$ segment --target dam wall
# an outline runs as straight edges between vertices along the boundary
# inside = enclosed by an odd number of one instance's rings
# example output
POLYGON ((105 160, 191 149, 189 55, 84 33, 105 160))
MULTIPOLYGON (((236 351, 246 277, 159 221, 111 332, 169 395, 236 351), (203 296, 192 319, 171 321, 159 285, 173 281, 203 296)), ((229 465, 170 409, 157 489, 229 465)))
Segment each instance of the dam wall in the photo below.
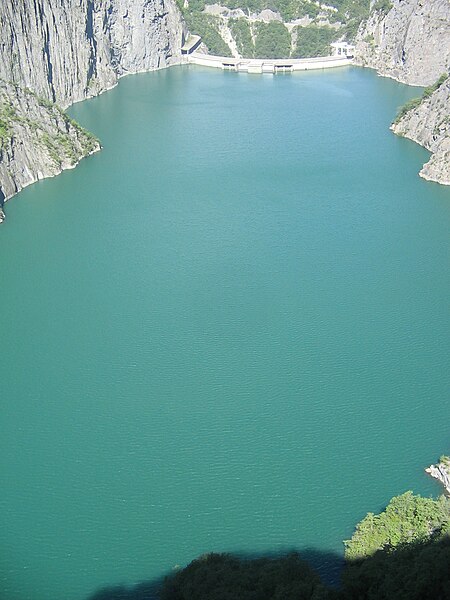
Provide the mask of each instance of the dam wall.
POLYGON ((266 73, 287 72, 302 71, 333 68, 352 64, 352 59, 344 56, 331 56, 314 58, 298 59, 255 59, 235 58, 225 57, 203 54, 199 52, 194 52, 186 56, 187 63, 226 70, 231 70, 239 72, 258 73, 266 73))

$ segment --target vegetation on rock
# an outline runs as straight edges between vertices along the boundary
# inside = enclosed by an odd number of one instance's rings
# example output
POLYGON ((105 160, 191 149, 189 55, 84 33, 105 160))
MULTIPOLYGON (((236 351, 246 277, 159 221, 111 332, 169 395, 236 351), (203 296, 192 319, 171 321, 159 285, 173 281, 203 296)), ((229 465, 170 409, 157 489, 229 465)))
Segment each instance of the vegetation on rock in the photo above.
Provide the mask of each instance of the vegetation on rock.
POLYGON ((449 73, 443 73, 440 77, 434 84, 425 88, 421 97, 414 98, 405 103, 399 110, 393 124, 396 124, 408 113, 418 107, 423 101, 427 99, 445 83, 449 77, 449 73))
POLYGON ((237 48, 240 55, 250 58, 253 58, 255 54, 255 48, 249 23, 246 19, 242 18, 237 19, 230 19, 228 23, 233 37, 236 43, 237 48))
POLYGON ((389 0, 378 0, 373 4, 372 9, 374 11, 380 12, 385 15, 386 14, 393 8, 393 3, 389 0))

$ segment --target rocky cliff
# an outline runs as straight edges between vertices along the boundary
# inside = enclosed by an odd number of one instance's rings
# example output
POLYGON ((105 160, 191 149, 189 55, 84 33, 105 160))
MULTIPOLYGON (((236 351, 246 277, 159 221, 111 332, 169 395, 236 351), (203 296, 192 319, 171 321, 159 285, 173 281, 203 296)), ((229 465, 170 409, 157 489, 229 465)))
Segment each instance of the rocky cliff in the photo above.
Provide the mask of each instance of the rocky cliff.
POLYGON ((420 102, 410 102, 411 107, 392 125, 391 129, 397 134, 408 138, 422 145, 433 153, 430 159, 420 171, 420 175, 426 179, 438 182, 443 184, 450 185, 450 76, 445 79, 430 95, 426 93, 420 102))
POLYGON ((0 5, 0 81, 0 209, 6 199, 33 181, 52 175, 75 164, 80 158, 96 149, 85 143, 85 133, 68 119, 53 103, 66 108, 72 103, 95 95, 115 85, 120 77, 129 73, 152 70, 179 62, 183 35, 183 23, 174 0, 1 0, 0 5))
MULTIPOLYGON (((69 118, 58 106, 38 97, 31 91, 0 81, 0 176, 1 186, 0 205, 18 191, 33 181, 58 174, 64 169, 74 167, 83 157, 100 149, 100 145, 97 139, 69 118)), ((5 218, 0 207, 0 222, 5 218)))
POLYGON ((179 61, 182 35, 182 23, 174 1, 167 0, 3 0, 0 4, 0 24, 2 35, 0 50, 0 78, 29 88, 40 96, 64 106, 94 95, 113 86, 121 75, 160 68, 179 61))
MULTIPOLYGON (((406 84, 423 86, 433 84, 450 71, 450 0, 371 0, 372 9, 369 18, 359 29, 356 42, 355 57, 356 64, 376 69, 380 75, 391 77, 406 84)), ((408 138, 422 145, 433 153, 431 158, 419 174, 426 179, 450 185, 450 103, 449 78, 436 90, 427 90, 422 99, 409 104, 391 128, 397 134, 408 138)))
POLYGON ((387 0, 383 2, 372 2, 373 9, 368 20, 360 29, 357 37, 355 55, 357 64, 374 68, 382 75, 391 77, 408 84, 424 86, 434 83, 442 73, 447 72, 450 64, 450 0, 387 0))

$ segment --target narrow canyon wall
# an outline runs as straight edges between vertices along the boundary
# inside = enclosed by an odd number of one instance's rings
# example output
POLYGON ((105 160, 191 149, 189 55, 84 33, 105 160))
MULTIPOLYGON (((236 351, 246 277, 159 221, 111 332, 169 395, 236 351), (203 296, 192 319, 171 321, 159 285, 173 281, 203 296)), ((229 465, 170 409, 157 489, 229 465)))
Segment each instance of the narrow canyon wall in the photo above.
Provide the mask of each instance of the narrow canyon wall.
POLYGON ((174 0, 1 0, 0 7, 0 210, 5 201, 25 186, 41 178, 53 175, 71 166, 94 149, 82 142, 83 134, 59 110, 48 103, 66 107, 72 103, 98 94, 116 84, 119 77, 127 74, 156 69, 180 62, 184 25, 174 0), (68 143, 68 135, 75 145, 69 157, 66 151, 68 143), (66 146, 59 144, 62 139, 66 139, 66 146), (49 139, 53 144, 49 155, 49 139))
POLYGON ((357 64, 374 68, 382 75, 391 77, 408 84, 424 86, 433 84, 444 72, 448 72, 450 64, 450 0, 391 0, 392 8, 387 13, 383 10, 373 11, 369 19, 358 33, 355 54, 357 64))
POLYGON ((114 85, 119 77, 126 74, 155 69, 179 62, 183 28, 180 15, 173 0, 3 0, 0 4, 0 26, 2 33, 0 44, 0 78, 29 88, 39 96, 64 106, 94 95, 114 85))

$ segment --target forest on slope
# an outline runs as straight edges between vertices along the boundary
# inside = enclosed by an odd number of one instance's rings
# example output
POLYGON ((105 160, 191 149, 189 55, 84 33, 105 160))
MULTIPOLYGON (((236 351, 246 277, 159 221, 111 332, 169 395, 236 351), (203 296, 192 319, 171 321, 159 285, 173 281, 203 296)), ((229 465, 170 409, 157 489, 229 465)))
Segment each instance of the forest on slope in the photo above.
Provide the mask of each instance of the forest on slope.
MULTIPOLYGON (((330 42, 340 40, 353 41, 361 22, 370 15, 370 0, 330 0, 323 4, 309 0, 216 0, 178 0, 179 5, 191 33, 200 35, 210 53, 219 55, 252 58, 301 58, 330 55, 330 42)), ((379 0, 371 6, 373 11, 387 12, 391 7, 390 0, 379 0)))

